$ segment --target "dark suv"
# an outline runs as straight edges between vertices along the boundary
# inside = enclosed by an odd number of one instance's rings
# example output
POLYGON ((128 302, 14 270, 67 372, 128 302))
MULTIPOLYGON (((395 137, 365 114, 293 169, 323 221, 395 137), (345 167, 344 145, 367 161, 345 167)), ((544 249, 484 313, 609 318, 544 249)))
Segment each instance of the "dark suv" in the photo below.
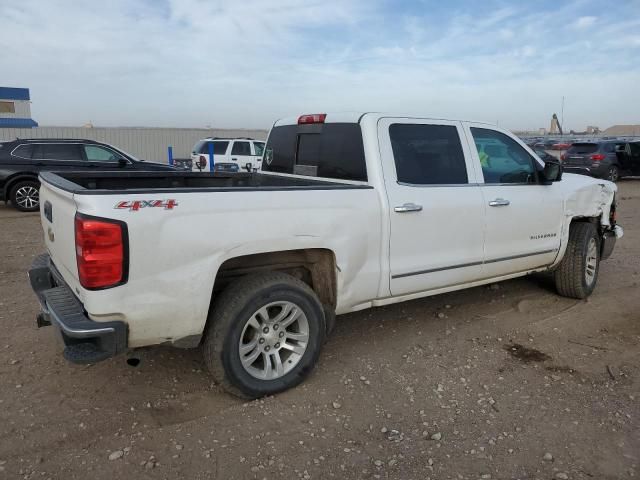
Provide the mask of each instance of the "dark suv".
POLYGON ((38 175, 40 171, 62 171, 91 169, 100 170, 123 169, 156 171, 161 170, 175 170, 172 166, 139 160, 110 145, 89 140, 53 139, 24 139, 0 143, 0 201, 9 202, 19 211, 35 211, 39 209, 39 186, 38 175))
POLYGON ((635 151, 637 144, 618 141, 600 141, 598 142, 581 142, 575 143, 562 155, 563 169, 569 173, 579 173, 607 179, 614 182, 623 176, 640 174, 638 162, 633 156, 631 150, 635 151))

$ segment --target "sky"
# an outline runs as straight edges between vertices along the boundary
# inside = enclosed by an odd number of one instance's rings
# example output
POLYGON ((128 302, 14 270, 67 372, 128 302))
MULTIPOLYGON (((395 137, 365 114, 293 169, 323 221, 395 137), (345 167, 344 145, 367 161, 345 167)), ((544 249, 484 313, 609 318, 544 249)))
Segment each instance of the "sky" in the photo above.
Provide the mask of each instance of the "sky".
POLYGON ((42 125, 144 126, 238 128, 268 128, 278 118, 306 113, 346 111, 378 111, 435 117, 486 121, 515 130, 530 130, 549 126, 552 113, 560 115, 564 95, 564 129, 584 130, 587 125, 640 124, 640 0, 557 0, 553 1, 451 0, 305 0, 108 0, 0 0, 0 86, 30 87, 33 118, 42 125))

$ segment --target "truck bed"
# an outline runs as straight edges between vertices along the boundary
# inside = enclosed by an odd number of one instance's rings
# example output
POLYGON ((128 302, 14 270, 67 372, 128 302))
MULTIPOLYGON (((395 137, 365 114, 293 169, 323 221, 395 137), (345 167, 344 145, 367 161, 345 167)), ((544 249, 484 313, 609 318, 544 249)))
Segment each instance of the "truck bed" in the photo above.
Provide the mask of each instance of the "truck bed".
POLYGON ((96 172, 43 172, 40 177, 49 184, 74 194, 93 195, 157 192, 239 191, 272 190, 317 190, 340 189, 373 188, 367 185, 349 184, 320 180, 256 173, 219 173, 209 174, 186 172, 117 172, 100 171, 96 172))

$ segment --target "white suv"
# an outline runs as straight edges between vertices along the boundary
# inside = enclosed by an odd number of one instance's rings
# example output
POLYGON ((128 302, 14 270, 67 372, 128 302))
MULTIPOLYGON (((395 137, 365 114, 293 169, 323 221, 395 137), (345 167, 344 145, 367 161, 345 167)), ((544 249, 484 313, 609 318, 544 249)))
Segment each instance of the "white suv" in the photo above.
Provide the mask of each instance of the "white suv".
POLYGON ((210 144, 213 144, 213 157, 214 171, 242 171, 240 170, 255 171, 260 170, 265 143, 262 141, 257 141, 251 138, 224 138, 210 137, 199 141, 195 144, 191 154, 192 166, 192 171, 197 172, 211 172, 211 164, 209 156, 210 152, 210 144))

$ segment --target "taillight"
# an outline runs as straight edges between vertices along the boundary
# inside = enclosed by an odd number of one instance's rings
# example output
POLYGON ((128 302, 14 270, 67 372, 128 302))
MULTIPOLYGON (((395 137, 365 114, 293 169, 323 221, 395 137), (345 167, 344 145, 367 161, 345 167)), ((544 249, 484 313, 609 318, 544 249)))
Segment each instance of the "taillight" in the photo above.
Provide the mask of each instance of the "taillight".
POLYGON ((605 159, 607 157, 603 154, 594 154, 589 158, 594 161, 601 161, 605 159))
POLYGON ((86 216, 76 213, 75 222, 75 241, 78 272, 80 284, 87 289, 101 289, 115 286, 126 281, 127 239, 126 224, 119 221, 86 216))
POLYGON ((566 158, 566 154, 564 152, 563 154, 561 154, 560 158, 563 162, 566 158))
POLYGON ((205 168, 207 164, 207 161, 205 156, 204 155, 200 155, 199 160, 199 164, 200 168, 205 168))
POLYGON ((323 114, 313 114, 301 115, 298 119, 298 124, 315 124, 324 123, 326 118, 326 113, 321 113, 323 114))

